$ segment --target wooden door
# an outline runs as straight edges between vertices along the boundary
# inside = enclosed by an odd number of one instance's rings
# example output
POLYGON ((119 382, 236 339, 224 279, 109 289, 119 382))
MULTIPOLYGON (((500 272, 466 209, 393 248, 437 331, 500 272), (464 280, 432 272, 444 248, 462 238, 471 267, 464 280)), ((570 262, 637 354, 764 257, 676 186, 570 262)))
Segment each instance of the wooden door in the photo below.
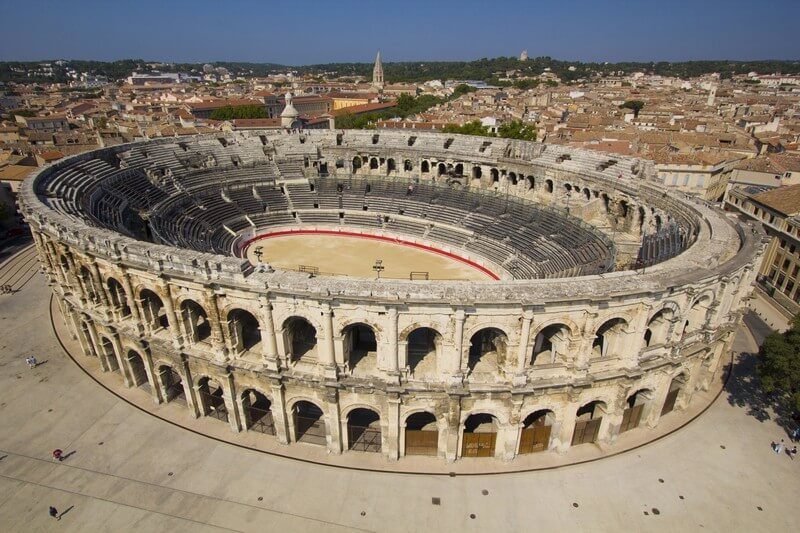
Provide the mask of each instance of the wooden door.
POLYGON ((438 431, 410 430, 406 429, 405 434, 405 455, 423 455, 436 456, 438 451, 438 431))
POLYGON ((622 422, 620 429, 620 433, 636 428, 640 422, 644 405, 641 404, 624 410, 622 422))
POLYGON ((495 451, 496 437, 497 433, 463 433, 462 457, 493 457, 495 451))
POLYGON ((575 428, 571 444, 575 445, 587 443, 592 443, 596 441, 602 420, 602 416, 596 419, 576 421, 575 428))
POLYGON ((675 405, 680 389, 678 388, 674 388, 669 391, 666 397, 661 413, 662 416, 674 410, 675 405))
POLYGON ((519 454, 535 453, 546 450, 549 445, 551 430, 552 426, 534 426, 523 429, 521 433, 519 454))

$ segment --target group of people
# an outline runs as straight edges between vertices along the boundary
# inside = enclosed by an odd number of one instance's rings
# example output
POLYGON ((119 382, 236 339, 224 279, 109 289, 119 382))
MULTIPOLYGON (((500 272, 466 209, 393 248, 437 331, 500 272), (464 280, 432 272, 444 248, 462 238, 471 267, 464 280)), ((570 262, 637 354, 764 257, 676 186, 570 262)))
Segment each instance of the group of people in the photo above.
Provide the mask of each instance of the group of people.
MULTIPOLYGON (((776 454, 779 455, 784 451, 793 461, 798 452, 795 444, 791 449, 786 445, 784 439, 781 439, 779 443, 774 441, 771 443, 771 447, 776 454)), ((797 441, 800 436, 800 426, 792 432, 791 437, 793 441, 797 441)))
POLYGON ((28 365, 31 369, 35 368, 38 364, 38 362, 35 356, 27 356, 25 360, 28 365))

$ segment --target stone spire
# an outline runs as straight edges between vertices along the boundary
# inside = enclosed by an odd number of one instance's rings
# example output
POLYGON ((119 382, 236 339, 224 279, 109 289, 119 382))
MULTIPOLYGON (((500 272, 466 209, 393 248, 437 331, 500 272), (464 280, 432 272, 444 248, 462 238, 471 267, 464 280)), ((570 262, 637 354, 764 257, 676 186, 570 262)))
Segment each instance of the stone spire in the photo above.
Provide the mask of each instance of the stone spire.
POLYGON ((292 100, 292 96, 291 92, 287 92, 285 96, 285 106, 280 116, 281 120, 281 126, 288 129, 292 128, 294 123, 299 115, 299 113, 293 105, 292 100))
POLYGON ((384 76, 382 64, 381 59, 380 51, 377 52, 375 63, 373 70, 373 78, 372 83, 374 87, 380 90, 384 89, 384 76))

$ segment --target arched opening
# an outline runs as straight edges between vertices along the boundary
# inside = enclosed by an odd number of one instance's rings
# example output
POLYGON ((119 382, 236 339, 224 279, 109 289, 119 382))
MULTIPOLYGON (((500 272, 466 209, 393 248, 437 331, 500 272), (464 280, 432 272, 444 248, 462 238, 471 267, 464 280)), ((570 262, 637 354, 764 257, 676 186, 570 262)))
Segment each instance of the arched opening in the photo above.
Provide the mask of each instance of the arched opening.
POLYGON ((189 341, 193 343, 203 342, 210 338, 211 334, 211 326, 205 311, 198 303, 192 300, 184 300, 180 306, 180 311, 185 333, 189 341))
POLYGON ((326 436, 325 425, 323 419, 323 411, 316 405, 307 401, 300 401, 295 403, 292 409, 295 434, 295 441, 325 446, 326 444, 326 436))
POLYGON ((586 443, 593 443, 597 441, 603 416, 606 410, 606 404, 601 401, 594 401, 584 405, 577 411, 574 431, 571 443, 573 446, 586 443))
POLYGON ((291 317, 284 322, 283 329, 285 347, 291 360, 295 361, 316 359, 316 350, 317 344, 316 329, 305 319, 301 317, 291 317))
POLYGON ((369 168, 372 170, 378 169, 379 167, 379 162, 377 158, 373 157, 374 158, 370 158, 369 164, 369 168))
POLYGON ((113 343, 109 339, 105 337, 101 337, 100 341, 101 343, 101 349, 102 355, 106 361, 110 371, 119 373, 120 371, 119 364, 114 352, 113 343))
POLYGON ((387 167, 386 168, 388 173, 392 172, 396 170, 396 166, 395 161, 393 158, 389 158, 386 162, 387 167))
POLYGON ((70 267, 68 259, 63 255, 61 255, 59 261, 61 272, 64 279, 68 280, 70 272, 70 267))
POLYGON ((220 383, 208 377, 202 377, 198 383, 198 395, 200 411, 202 415, 217 419, 224 422, 228 422, 228 410, 225 404, 222 387, 220 383))
POLYGON ((648 322, 644 337, 646 347, 663 344, 667 341, 669 334, 669 330, 674 314, 672 310, 668 308, 664 308, 655 314, 648 322))
POLYGON ((377 365, 377 343, 374 330, 369 326, 363 323, 350 324, 342 330, 344 355, 344 359, 353 373, 362 374, 368 374, 374 371, 377 365))
POLYGON ((565 183, 564 186, 565 191, 568 196, 572 191, 572 187, 569 183, 565 183))
POLYGON ((149 383, 144 361, 141 355, 133 350, 128 350, 127 357, 128 363, 131 373, 131 377, 134 385, 138 387, 149 388, 149 383))
POLYGON ((130 308, 127 303, 127 299, 122 285, 114 278, 109 278, 107 281, 107 286, 110 299, 110 303, 113 308, 119 312, 122 317, 130 316, 131 312, 130 308))
POLYGON ((262 393, 254 389, 247 389, 241 395, 245 429, 271 435, 275 435, 275 428, 272 414, 270 409, 271 403, 267 397, 262 393))
POLYGON ((459 163, 455 165, 454 170, 454 175, 459 177, 463 176, 463 171, 464 167, 462 163, 459 163))
POLYGON ((652 396, 650 390, 646 389, 640 389, 629 396, 626 401, 626 407, 623 413, 623 417, 620 428, 620 433, 622 433, 638 427, 643 416, 645 408, 652 396))
POLYGON ((601 193, 601 198, 603 202, 605 212, 608 213, 610 208, 610 199, 606 193, 601 193))
POLYGON ((404 162, 404 171, 412 171, 413 169, 413 164, 411 160, 406 159, 404 162))
POLYGON ((98 356, 97 350, 90 333, 88 324, 85 322, 81 322, 81 331, 85 344, 88 348, 88 352, 87 355, 94 357, 98 356))
POLYGON ((490 168, 490 175, 492 183, 498 183, 499 181, 499 173, 498 169, 494 168, 490 168))
POLYGON ((553 193, 554 188, 552 180, 549 179, 545 181, 545 192, 549 193, 553 193))
POLYGON ((506 334, 501 330, 492 327, 479 330, 471 337, 470 343, 468 365, 469 371, 473 373, 485 373, 496 372, 505 360, 508 340, 506 334))
POLYGON ((484 413, 470 415, 465 422, 463 431, 461 457, 493 457, 495 453, 495 449, 498 427, 497 419, 492 415, 484 413))
POLYGON ((711 302, 711 298, 707 296, 702 296, 691 305, 684 328, 684 334, 688 334, 703 329, 706 325, 708 310, 711 302))
POLYGON ((411 415, 406 419, 405 434, 405 455, 419 455, 436 456, 438 452, 438 429, 435 415, 429 412, 419 412, 411 415))
POLYGON ((85 266, 81 266, 79 270, 79 274, 81 283, 83 287, 84 291, 88 298, 90 300, 95 303, 99 303, 99 297, 96 291, 91 275, 89 271, 85 266))
POLYGON ((670 384, 661 412, 661 416, 669 413, 675 410, 677 399, 686 382, 686 378, 684 374, 680 374, 671 380, 670 384))
POLYGON ((163 329, 167 329, 169 326, 167 315, 162 301, 156 293, 148 289, 143 289, 140 293, 139 301, 141 307, 143 320, 150 330, 154 332, 163 329))
POLYGON ((440 176, 444 175, 447 171, 447 167, 445 163, 439 163, 437 166, 437 175, 440 176))
POLYGON ((613 357, 618 355, 619 348, 623 344, 622 340, 627 322, 621 318, 615 318, 607 321, 600 326, 595 335, 592 346, 592 356, 598 358, 603 357, 613 357))
POLYGON ((583 193, 584 196, 587 202, 588 201, 591 199, 591 192, 588 188, 584 188, 583 193))
POLYGON ((520 439, 519 454, 526 454, 544 451, 549 448, 552 427, 555 421, 555 414, 550 410, 539 410, 530 414, 524 419, 520 439))
POLYGON ((474 179, 480 179, 482 176, 482 170, 480 166, 473 166, 471 174, 473 180, 474 179))
POLYGON ((168 365, 163 365, 158 368, 158 375, 166 402, 177 401, 186 403, 184 388, 181 376, 174 368, 168 365))
POLYGON ((563 358, 568 352, 569 340, 570 335, 569 328, 563 324, 553 324, 546 327, 538 333, 535 340, 531 362, 532 365, 554 364, 559 360, 559 356, 563 358))
POLYGON ((258 321, 250 312, 239 309, 233 309, 228 314, 227 318, 230 337, 233 348, 237 353, 240 353, 253 350, 257 352, 261 342, 261 333, 258 321))
POLYGON ((527 190, 533 190, 535 186, 535 180, 534 176, 530 175, 526 177, 527 190))
POLYGON ((360 157, 357 156, 353 158, 352 163, 352 168, 353 172, 354 172, 360 169, 362 165, 362 162, 360 157))
POLYGON ((508 180, 510 181, 511 185, 517 185, 518 181, 517 174, 513 172, 510 172, 508 175, 508 180))
POLYGON ((381 452, 381 440, 380 417, 376 412, 370 409, 362 408, 358 408, 351 411, 347 417, 348 449, 353 450, 371 452, 381 452))
POLYGON ((421 173, 429 173, 430 171, 430 165, 428 161, 422 161, 421 166, 421 173))
POLYGON ((438 349, 441 344, 441 335, 435 330, 431 328, 424 327, 413 330, 407 337, 407 362, 410 372, 413 376, 422 376, 435 374, 438 349))

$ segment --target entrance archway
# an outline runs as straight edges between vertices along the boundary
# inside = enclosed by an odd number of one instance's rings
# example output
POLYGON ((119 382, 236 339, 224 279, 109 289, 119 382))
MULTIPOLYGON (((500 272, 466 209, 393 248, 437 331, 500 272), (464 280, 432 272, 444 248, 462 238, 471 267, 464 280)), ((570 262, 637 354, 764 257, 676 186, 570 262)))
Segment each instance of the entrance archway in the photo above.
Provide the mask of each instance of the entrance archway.
POLYGON ((405 434, 405 455, 419 455, 436 456, 438 452, 438 429, 435 415, 429 412, 419 412, 411 415, 406 419, 405 434))
POLYGON ((426 327, 414 329, 408 336, 406 349, 407 362, 410 372, 413 376, 419 376, 432 375, 436 373, 436 369, 438 348, 441 344, 441 336, 436 330, 426 327))
POLYGON ((201 413, 205 416, 217 419, 224 422, 228 422, 229 418, 228 410, 224 400, 223 391, 220 383, 208 377, 202 377, 198 383, 198 394, 201 413))
POLYGON ((161 365, 158 370, 158 375, 164 395, 165 402, 178 401, 186 404, 186 399, 181 376, 174 368, 168 365, 161 365))
POLYGON ((113 343, 109 339, 105 337, 101 337, 100 341, 101 345, 101 352, 107 363, 109 370, 113 372, 120 373, 120 369, 119 364, 114 352, 113 343))
POLYGON ((143 359, 140 354, 133 350, 128 350, 127 357, 128 363, 131 373, 131 377, 135 386, 149 388, 149 383, 143 359))
POLYGON ((169 324, 165 308, 161 299, 156 293, 148 289, 143 289, 140 293, 139 300, 143 318, 149 329, 154 332, 159 330, 168 328, 169 324))
POLYGON ((579 408, 577 412, 575 426, 571 444, 574 446, 586 443, 593 443, 597 441, 602 421, 606 408, 606 404, 601 401, 592 401, 579 408))
POLYGON ((531 364, 535 365, 552 364, 557 362, 559 358, 565 356, 568 352, 570 332, 568 327, 563 324, 551 324, 540 331, 537 335, 535 339, 531 364))
POLYGON ((644 414, 644 410, 648 403, 651 397, 651 391, 647 389, 640 389, 629 396, 626 401, 626 407, 623 413, 623 417, 619 432, 622 433, 634 429, 639 426, 644 414))
POLYGON ((552 426, 555 420, 554 412, 548 410, 540 410, 530 414, 525 418, 520 438, 519 454, 526 454, 539 452, 547 450, 549 447, 552 426))
POLYGON ((624 332, 627 322, 621 318, 615 318, 607 321, 600 326, 596 332, 592 347, 592 353, 593 357, 600 358, 613 357, 618 355, 619 347, 622 343, 624 332))
POLYGON ((271 435, 275 435, 275 428, 273 418, 271 411, 271 403, 267 397, 262 393, 254 389, 247 389, 241 395, 245 429, 271 435))
POLYGON ((257 352, 261 342, 261 333, 258 321, 250 312, 240 309, 233 309, 228 314, 228 325, 232 343, 234 350, 238 353, 252 351, 257 352))
POLYGON ((471 373, 487 373, 496 372, 505 360, 508 339, 505 333, 501 329, 490 327, 477 331, 471 338, 469 351, 468 368, 471 373))
POLYGON ((661 416, 665 415, 675 410, 677 399, 685 384, 685 378, 684 374, 680 374, 672 379, 661 412, 661 416))
POLYGON ((357 408, 349 413, 347 419, 347 425, 348 449, 353 450, 371 452, 381 452, 381 440, 380 417, 378 413, 370 409, 362 408, 357 408))
POLYGON ((305 319, 301 317, 290 317, 285 321, 283 326, 284 336, 284 344, 289 356, 292 361, 297 361, 309 359, 312 360, 316 359, 316 350, 317 344, 316 329, 305 319))
POLYGON ((360 374, 368 374, 374 371, 377 365, 377 343, 374 330, 366 324, 362 323, 356 323, 347 326, 342 331, 343 340, 344 358, 352 372, 360 374))
POLYGON ((179 305, 185 333, 189 341, 193 343, 205 342, 211 335, 211 326, 205 311, 198 303, 192 300, 185 300, 179 305))
POLYGON ((494 457, 495 451, 498 427, 497 419, 492 415, 484 413, 470 415, 465 421, 463 432, 461 457, 494 457))
POLYGON ((292 408, 293 421, 294 425, 295 441, 325 446, 326 444, 326 435, 325 426, 323 418, 323 411, 316 405, 307 401, 298 401, 292 408))

